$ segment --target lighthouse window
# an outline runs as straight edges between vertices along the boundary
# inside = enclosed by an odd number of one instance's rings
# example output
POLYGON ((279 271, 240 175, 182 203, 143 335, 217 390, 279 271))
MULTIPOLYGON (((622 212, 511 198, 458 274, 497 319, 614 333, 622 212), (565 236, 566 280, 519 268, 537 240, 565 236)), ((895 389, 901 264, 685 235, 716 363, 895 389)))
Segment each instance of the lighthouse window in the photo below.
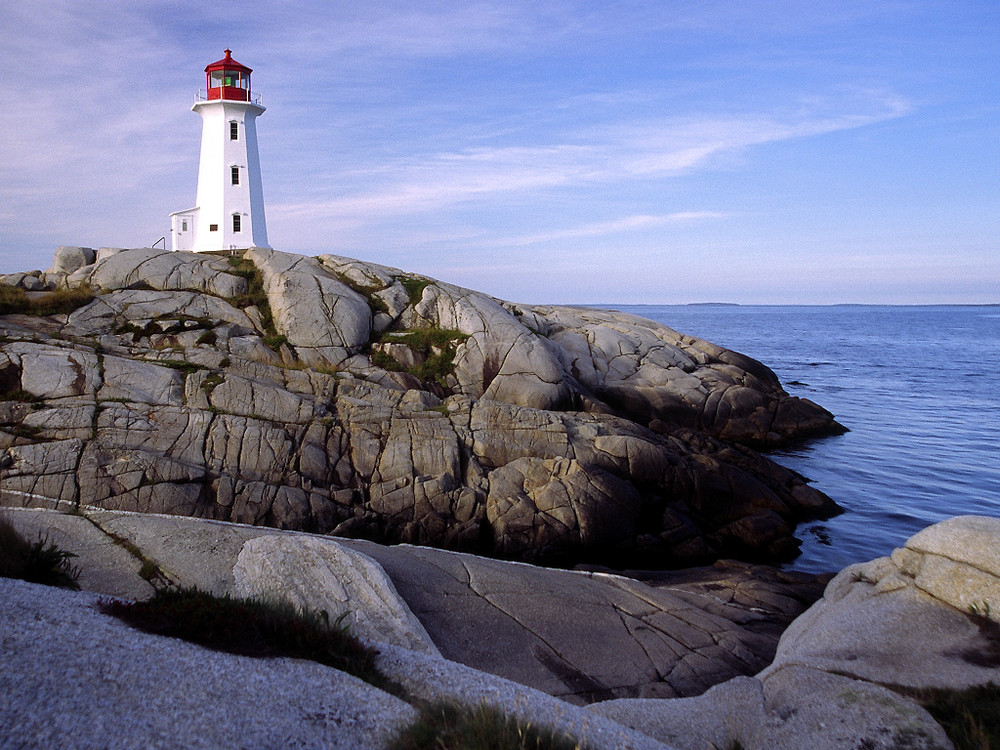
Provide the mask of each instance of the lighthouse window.
POLYGON ((240 185, 239 170, 239 166, 231 166, 231 185, 240 185))
POLYGON ((209 227, 209 231, 214 232, 218 231, 218 224, 210 224, 209 227))
POLYGON ((187 232, 188 230, 188 225, 187 220, 182 220, 182 226, 181 231, 183 232, 187 232))
POLYGON ((230 124, 230 140, 238 140, 238 122, 232 121, 230 124))
POLYGON ((233 220, 233 232, 241 232, 241 216, 238 214, 233 214, 232 218, 233 220))

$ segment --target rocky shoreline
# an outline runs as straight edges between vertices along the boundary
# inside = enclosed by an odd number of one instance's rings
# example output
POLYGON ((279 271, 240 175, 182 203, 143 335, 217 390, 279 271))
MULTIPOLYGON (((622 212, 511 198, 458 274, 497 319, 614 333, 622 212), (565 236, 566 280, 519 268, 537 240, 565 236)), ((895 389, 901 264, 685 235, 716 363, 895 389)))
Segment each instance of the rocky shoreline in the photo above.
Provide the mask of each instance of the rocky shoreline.
POLYGON ((527 723, 555 727, 589 748, 705 749, 950 748, 942 728, 902 689, 1000 684, 1000 520, 965 516, 928 528, 887 557, 827 576, 801 575, 758 564, 794 558, 796 522, 837 513, 836 503, 757 451, 842 429, 824 408, 786 393, 772 372, 759 362, 634 316, 601 310, 516 304, 403 271, 330 255, 308 257, 257 249, 231 256, 63 246, 48 271, 0 276, 0 507, 17 531, 76 554, 82 593, 1 579, 0 737, 14 746, 151 747, 311 746, 379 749, 416 714, 415 705, 332 668, 288 658, 252 659, 140 632, 98 611, 100 596, 144 601, 164 587, 284 601, 348 621, 351 631, 378 649, 378 669, 419 700, 491 705, 527 723))
POLYGON ((952 748, 940 725, 898 686, 959 688, 1000 682, 1000 564, 997 559, 1000 519, 962 516, 923 530, 889 557, 849 567, 828 583, 820 600, 797 617, 822 584, 733 563, 677 573, 657 573, 655 585, 608 573, 556 570, 407 545, 393 546, 200 519, 106 511, 72 515, 38 509, 6 509, 3 515, 28 537, 38 534, 76 554, 83 593, 0 579, 4 667, 0 681, 0 735, 18 747, 62 746, 71 740, 75 747, 213 747, 285 745, 383 749, 395 731, 414 718, 411 704, 331 668, 292 659, 257 659, 213 652, 173 639, 139 632, 98 611, 96 593, 133 599, 150 597, 158 585, 194 587, 220 595, 279 596, 300 606, 348 615, 351 630, 378 648, 378 668, 418 698, 495 706, 524 722, 554 727, 593 749, 630 748, 697 750, 738 746, 750 750, 952 748), (793 621, 778 641, 775 617, 793 621))
POLYGON ((0 492, 6 505, 58 508, 99 508, 200 517, 395 543, 405 542, 554 565, 590 564, 659 569, 708 564, 721 557, 770 562, 795 557, 795 523, 839 512, 833 501, 755 450, 842 429, 823 408, 785 393, 774 374, 759 362, 634 316, 592 309, 519 305, 403 271, 330 255, 315 258, 257 249, 229 258, 203 254, 63 247, 49 271, 0 277, 3 287, 25 302, 5 302, 0 319, 0 492), (65 314, 31 315, 29 302, 76 291, 86 302, 65 314))

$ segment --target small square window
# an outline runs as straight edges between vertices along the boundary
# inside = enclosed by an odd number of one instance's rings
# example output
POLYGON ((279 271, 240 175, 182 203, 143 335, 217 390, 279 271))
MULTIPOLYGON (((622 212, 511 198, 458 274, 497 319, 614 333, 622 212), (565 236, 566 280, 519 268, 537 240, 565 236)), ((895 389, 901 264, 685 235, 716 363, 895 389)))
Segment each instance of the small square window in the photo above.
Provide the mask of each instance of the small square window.
POLYGON ((218 231, 218 224, 210 224, 209 226, 209 230, 210 232, 214 232, 218 231))
POLYGON ((188 225, 187 220, 182 220, 182 224, 181 229, 182 232, 187 232, 188 230, 188 225))
POLYGON ((231 185, 240 185, 239 167, 237 166, 231 166, 231 185))
POLYGON ((238 122, 232 121, 230 124, 230 140, 238 140, 238 122))
POLYGON ((241 216, 238 214, 233 214, 232 218, 233 220, 233 232, 236 233, 241 232, 241 216))

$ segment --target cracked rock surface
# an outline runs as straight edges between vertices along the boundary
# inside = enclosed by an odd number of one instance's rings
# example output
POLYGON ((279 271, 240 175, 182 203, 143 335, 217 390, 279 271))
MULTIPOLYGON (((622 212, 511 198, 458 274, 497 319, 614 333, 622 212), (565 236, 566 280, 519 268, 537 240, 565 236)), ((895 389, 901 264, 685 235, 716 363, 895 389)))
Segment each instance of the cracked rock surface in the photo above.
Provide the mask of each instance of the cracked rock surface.
POLYGON ((90 507, 183 515, 393 542, 409 542, 508 558, 565 565, 581 562, 658 569, 708 563, 721 557, 776 561, 796 555, 795 523, 838 511, 834 502, 753 449, 839 428, 830 414, 814 404, 786 395, 774 374, 759 362, 633 316, 601 310, 519 305, 403 271, 331 255, 314 258, 255 248, 242 259, 154 250, 60 248, 52 269, 40 275, 13 274, 0 280, 38 298, 90 285, 94 299, 67 313, 42 316, 10 312, 0 315, 0 488, 5 505, 63 508, 90 507))
POLYGON ((324 609, 332 620, 345 612, 353 633, 366 639, 425 653, 524 685, 575 704, 618 698, 669 698, 699 695, 713 685, 741 675, 752 675, 771 663, 782 630, 821 595, 825 578, 780 572, 772 568, 732 562, 674 573, 654 572, 647 581, 594 571, 557 570, 408 545, 391 546, 191 518, 91 510, 78 516, 33 509, 9 509, 5 514, 28 539, 42 533, 76 555, 83 588, 134 599, 151 597, 154 589, 139 574, 139 560, 155 566, 154 583, 197 588, 214 594, 279 598, 308 609, 324 609))

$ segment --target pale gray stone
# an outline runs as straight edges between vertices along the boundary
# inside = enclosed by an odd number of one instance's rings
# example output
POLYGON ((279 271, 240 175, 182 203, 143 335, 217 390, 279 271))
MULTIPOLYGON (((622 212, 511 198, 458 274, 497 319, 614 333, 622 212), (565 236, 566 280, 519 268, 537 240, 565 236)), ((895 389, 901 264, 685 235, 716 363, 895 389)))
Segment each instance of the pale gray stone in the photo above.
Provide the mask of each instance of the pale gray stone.
MULTIPOLYGON (((371 310, 365 298, 327 272, 319 261, 310 258, 254 248, 246 255, 261 269, 276 327, 293 346, 323 350, 327 349, 342 350, 353 353, 368 342, 371 329, 371 310)), ((341 361, 346 354, 333 363, 341 361)))
POLYGON ((227 272, 231 268, 224 259, 197 253, 187 253, 148 248, 137 248, 102 257, 94 266, 88 278, 89 284, 99 290, 120 290, 140 283, 158 290, 190 290, 208 293, 220 297, 232 297, 247 290, 246 279, 227 272))
MULTIPOLYGON (((1000 683, 1000 641, 992 627, 922 591, 914 585, 879 587, 880 581, 866 575, 864 566, 853 566, 840 573, 828 586, 828 594, 794 622, 782 635, 774 663, 760 674, 762 678, 788 666, 803 666, 873 682, 919 687, 962 688, 994 681, 1000 683)), ((885 570, 885 562, 880 562, 867 571, 885 570)), ((885 575, 895 581, 901 580, 895 576, 885 575)))
POLYGON ((61 246, 55 251, 52 268, 53 272, 69 274, 83 267, 93 264, 96 259, 96 254, 93 248, 69 246, 61 246))
POLYGON ((408 704, 342 672, 306 660, 282 658, 261 659, 211 651, 181 640, 144 633, 98 611, 98 595, 0 579, 0 628, 4 634, 3 677, 0 681, 0 733, 6 746, 26 748, 60 747, 89 748, 126 747, 163 748, 280 747, 324 747, 348 750, 381 750, 399 728, 416 719, 416 711, 408 704))
POLYGON ((55 399, 80 396, 94 397, 101 382, 98 357, 91 351, 24 342, 15 342, 6 346, 5 350, 9 358, 18 363, 21 371, 21 388, 44 399, 55 399))
POLYGON ((84 590, 135 600, 148 598, 154 594, 153 586, 139 575, 143 562, 112 537, 105 533, 84 515, 71 515, 61 512, 33 509, 6 508, 0 511, 0 517, 9 521, 26 540, 32 543, 40 539, 74 555, 68 561, 76 574, 78 584, 84 590))
POLYGON ((730 748, 737 742, 744 749, 777 750, 777 745, 761 744, 756 736, 765 720, 764 695, 763 685, 759 681, 749 677, 738 677, 713 687, 700 696, 668 700, 660 699, 619 699, 590 704, 587 709, 681 750, 704 750, 708 748, 730 748))
POLYGON ((353 634, 369 642, 387 643, 435 655, 440 655, 426 631, 399 596, 383 569, 372 559, 358 552, 347 549, 333 541, 305 536, 288 537, 271 535, 250 539, 243 545, 233 569, 236 595, 268 600, 285 601, 308 611, 324 610, 332 622, 346 614, 345 624, 349 625, 353 634))
POLYGON ((807 747, 816 750, 839 750, 843 748, 864 748, 872 750, 896 750, 901 747, 916 750, 951 750, 953 746, 942 729, 918 703, 882 686, 839 675, 797 666, 789 666, 770 674, 764 681, 767 714, 766 719, 751 730, 744 745, 749 750, 800 750, 807 747))
POLYGON ((151 404, 180 406, 182 402, 183 376, 176 370, 147 362, 106 355, 102 360, 103 374, 103 385, 97 394, 100 400, 122 400, 151 404))

